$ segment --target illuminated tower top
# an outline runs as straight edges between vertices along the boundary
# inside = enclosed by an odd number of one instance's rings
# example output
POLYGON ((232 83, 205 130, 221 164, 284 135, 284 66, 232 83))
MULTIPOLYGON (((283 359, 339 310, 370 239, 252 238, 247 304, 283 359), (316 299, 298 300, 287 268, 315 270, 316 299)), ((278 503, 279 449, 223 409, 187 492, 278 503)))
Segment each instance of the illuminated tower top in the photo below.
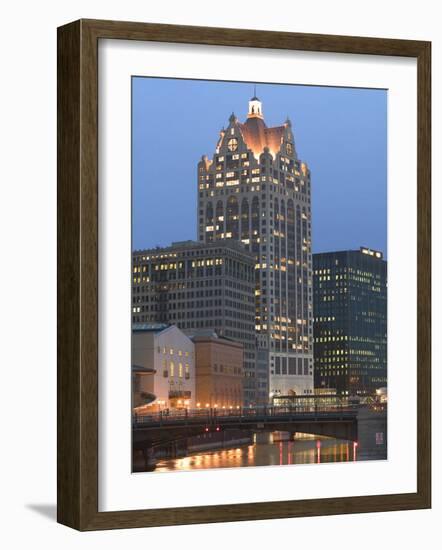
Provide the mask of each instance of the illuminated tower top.
POLYGON ((263 119, 262 107, 262 103, 256 95, 256 87, 255 85, 254 95, 249 102, 249 105, 248 118, 259 118, 263 119))

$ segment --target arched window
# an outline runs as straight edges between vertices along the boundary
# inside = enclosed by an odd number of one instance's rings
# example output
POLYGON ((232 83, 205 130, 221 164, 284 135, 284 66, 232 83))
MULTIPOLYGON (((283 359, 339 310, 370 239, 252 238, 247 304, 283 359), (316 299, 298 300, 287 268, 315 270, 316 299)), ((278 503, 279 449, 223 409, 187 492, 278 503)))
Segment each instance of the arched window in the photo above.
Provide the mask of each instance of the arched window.
POLYGON ((225 220, 223 203, 220 199, 217 203, 216 208, 216 217, 215 221, 216 231, 216 237, 221 239, 221 235, 224 234, 225 220))
POLYGON ((287 202, 286 223, 287 237, 287 244, 288 260, 295 261, 295 217, 293 200, 289 199, 287 202))
POLYGON ((277 198, 275 198, 274 201, 274 226, 277 231, 279 228, 279 202, 277 198))
POLYGON ((206 206, 206 224, 212 224, 213 222, 213 207, 212 202, 208 202, 206 206))
POLYGON ((251 225, 252 233, 251 237, 252 241, 252 252, 258 256, 259 250, 260 225, 260 212, 259 199, 256 195, 252 200, 251 211, 251 225))
POLYGON ((230 196, 227 202, 226 217, 226 238, 230 238, 238 240, 239 236, 239 208, 237 199, 233 196, 230 196))
POLYGON ((244 198, 241 204, 241 240, 245 241, 245 244, 248 250, 249 247, 250 238, 249 221, 249 206, 248 199, 244 198))
POLYGON ((213 240, 214 230, 214 222, 213 207, 212 202, 208 202, 206 206, 206 225, 205 229, 206 239, 207 241, 211 241, 213 240))
POLYGON ((280 257, 279 250, 280 241, 279 232, 280 228, 279 215, 280 214, 279 209, 279 201, 276 197, 274 200, 274 258, 275 266, 279 267, 279 255, 280 257))

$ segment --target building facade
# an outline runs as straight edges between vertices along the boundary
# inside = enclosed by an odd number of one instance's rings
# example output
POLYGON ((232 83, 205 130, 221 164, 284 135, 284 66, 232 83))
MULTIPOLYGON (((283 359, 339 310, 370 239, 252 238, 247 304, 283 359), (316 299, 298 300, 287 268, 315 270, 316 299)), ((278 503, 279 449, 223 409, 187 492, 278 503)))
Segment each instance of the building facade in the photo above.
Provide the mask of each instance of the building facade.
POLYGON ((359 250, 313 254, 314 282, 314 340, 315 388, 336 390, 338 395, 359 396, 373 395, 377 388, 387 387, 387 263, 380 252, 363 247, 359 250))
POLYGON ((201 243, 222 243, 228 241, 240 241, 253 255, 255 267, 255 324, 258 347, 255 379, 249 382, 261 401, 267 401, 272 395, 303 395, 313 393, 312 267, 311 244, 311 197, 310 174, 308 166, 298 158, 290 119, 280 126, 268 127, 264 121, 261 101, 255 96, 250 100, 247 119, 243 124, 232 114, 227 128, 222 130, 213 157, 203 156, 198 165, 198 237, 201 243))
POLYGON ((195 347, 196 398, 197 407, 211 407, 223 409, 234 409, 243 405, 243 395, 244 363, 243 358, 244 350, 242 344, 226 338, 220 337, 213 331, 198 331, 191 337, 195 347))
POLYGON ((184 333, 175 326, 171 325, 144 323, 146 324, 134 324, 132 332, 132 361, 138 374, 142 369, 153 374, 139 377, 137 390, 134 394, 133 399, 140 395, 145 398, 145 404, 136 406, 135 412, 139 414, 154 410, 195 408, 195 365, 194 344, 184 333))
POLYGON ((244 349, 244 401, 248 404, 256 403, 257 398, 254 386, 257 366, 256 358, 254 258, 240 243, 232 242, 204 243, 185 241, 166 248, 137 251, 133 252, 133 262, 132 317, 133 323, 147 323, 151 322, 170 323, 184 330, 207 329, 214 331, 221 337, 225 337, 242 344, 244 349))

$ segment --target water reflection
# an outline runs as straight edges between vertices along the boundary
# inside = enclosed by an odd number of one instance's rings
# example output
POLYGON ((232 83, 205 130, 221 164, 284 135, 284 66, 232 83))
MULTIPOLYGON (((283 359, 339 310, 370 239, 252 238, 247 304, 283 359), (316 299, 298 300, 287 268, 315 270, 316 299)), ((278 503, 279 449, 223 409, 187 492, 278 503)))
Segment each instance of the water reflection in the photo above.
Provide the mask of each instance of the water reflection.
POLYGON ((155 470, 156 472, 203 469, 277 465, 288 465, 322 463, 358 461, 358 444, 354 442, 304 434, 298 434, 291 439, 278 433, 274 434, 263 434, 250 445, 246 445, 232 449, 226 449, 203 452, 180 458, 158 460, 155 470))

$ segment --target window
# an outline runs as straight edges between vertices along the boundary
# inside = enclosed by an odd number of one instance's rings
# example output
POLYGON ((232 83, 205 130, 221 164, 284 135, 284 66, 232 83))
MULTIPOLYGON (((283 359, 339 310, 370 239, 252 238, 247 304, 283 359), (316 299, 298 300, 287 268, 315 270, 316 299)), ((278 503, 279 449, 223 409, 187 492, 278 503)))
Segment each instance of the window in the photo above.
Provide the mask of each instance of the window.
MULTIPOLYGON (((238 146, 238 140, 235 138, 230 138, 228 142, 228 149, 233 152, 237 150, 238 146)), ((231 131, 232 135, 234 133, 234 129, 232 127, 231 131)))

